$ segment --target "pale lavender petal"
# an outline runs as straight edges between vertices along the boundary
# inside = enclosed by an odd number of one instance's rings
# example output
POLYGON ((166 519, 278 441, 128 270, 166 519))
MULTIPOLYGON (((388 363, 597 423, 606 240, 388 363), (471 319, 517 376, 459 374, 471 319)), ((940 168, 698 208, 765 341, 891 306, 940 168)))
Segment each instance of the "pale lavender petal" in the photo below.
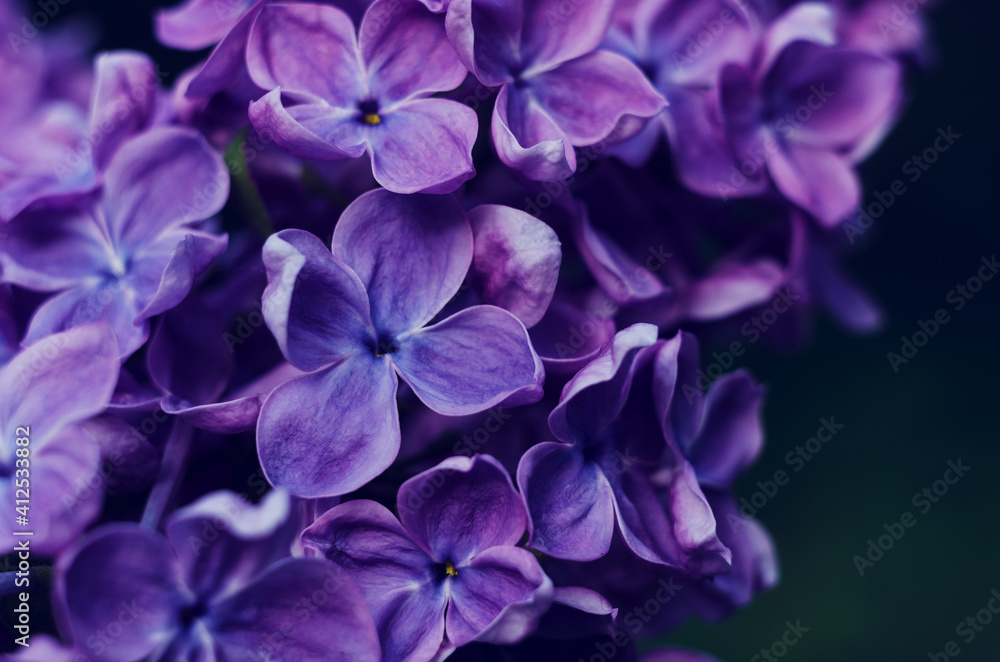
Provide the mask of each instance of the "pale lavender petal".
POLYGON ((445 33, 444 16, 430 12, 426 7, 418 2, 400 2, 396 0, 377 0, 366 13, 359 30, 359 46, 370 80, 370 93, 384 103, 455 88, 465 79, 467 72, 445 33))
MULTIPOLYGON (((296 156, 308 159, 321 160, 335 160, 350 157, 356 157, 364 153, 363 145, 354 141, 345 146, 341 140, 337 146, 298 121, 283 105, 280 90, 274 90, 250 105, 249 117, 255 129, 262 135, 271 136, 274 142, 296 156)), ((314 109, 308 106, 293 106, 297 115, 301 116, 326 135, 342 126, 345 121, 343 112, 337 112, 325 105, 317 105, 314 109)))
POLYGON ((316 236, 304 231, 292 229, 283 231, 269 237, 263 249, 263 259, 269 282, 263 296, 263 315, 281 350, 290 363, 305 371, 312 371, 346 356, 368 351, 364 343, 374 343, 376 337, 369 314, 369 303, 364 287, 356 274, 328 251, 316 236))
POLYGON ((472 270, 481 280, 484 298, 487 303, 501 307, 515 315, 529 328, 541 320, 553 298, 561 261, 561 246, 556 234, 548 225, 525 212, 501 205, 481 205, 469 211, 468 216, 474 232, 475 249, 472 270))
POLYGON ((360 355, 346 359, 332 367, 291 380, 275 389, 263 404, 257 426, 258 453, 265 474, 272 484, 304 498, 341 495, 357 489, 384 471, 397 456, 400 440, 398 414, 395 400, 397 381, 388 362, 369 356, 360 355))
POLYGON ((550 116, 541 110, 528 94, 509 85, 505 85, 500 91, 496 100, 491 122, 491 134, 498 156, 504 164, 519 171, 530 179, 537 181, 558 181, 568 178, 576 169, 576 157, 572 145, 550 116))
POLYGON ((461 205, 452 196, 402 195, 376 189, 360 196, 345 210, 335 228, 332 241, 332 252, 359 276, 368 293, 374 325, 379 332, 391 336, 423 326, 458 292, 473 259, 473 233, 461 205))
POLYGON ((465 644, 490 630, 488 639, 512 642, 522 638, 533 629, 530 618, 521 621, 520 638, 515 631, 496 632, 491 626, 503 618, 502 613, 517 603, 532 602, 536 591, 548 589, 548 600, 534 601, 535 622, 551 601, 551 583, 541 569, 536 558, 527 550, 511 546, 500 546, 486 549, 470 559, 468 563, 457 566, 457 576, 452 580, 451 600, 446 618, 446 630, 449 641, 457 645, 465 644))
POLYGON ((141 305, 127 281, 111 280, 92 286, 82 286, 63 292, 48 299, 35 311, 25 335, 24 342, 27 346, 51 335, 85 324, 103 322, 110 324, 118 345, 118 350, 122 358, 128 357, 144 344, 149 334, 149 323, 135 324, 141 305))
POLYGON ((347 108, 362 100, 365 91, 354 26, 349 16, 336 6, 300 3, 264 5, 252 27, 247 45, 247 63, 251 77, 256 84, 269 91, 279 87, 285 91, 321 98, 333 106, 347 108))
POLYGON ((578 146, 593 144, 607 137, 625 116, 652 117, 664 109, 666 103, 637 66, 620 55, 607 51, 598 51, 566 63, 556 69, 532 77, 528 85, 529 94, 567 137, 572 144, 578 146))
POLYGON ((836 17, 834 7, 829 4, 817 2, 803 2, 791 7, 770 24, 763 36, 759 47, 758 66, 760 71, 768 71, 783 50, 793 43, 803 41, 828 46, 836 44, 836 17))
POLYGON ((187 50, 200 50, 220 41, 235 24, 241 15, 253 4, 254 0, 187 0, 178 6, 156 11, 155 28, 157 39, 162 43, 170 47, 187 50))
POLYGON ((402 524, 416 541, 439 563, 450 561, 457 566, 489 547, 516 544, 524 533, 527 521, 525 508, 506 470, 496 459, 488 455, 478 455, 471 457, 452 457, 404 482, 399 490, 397 504, 402 524))
POLYGON ((272 567, 247 588, 211 609, 212 634, 220 649, 222 660, 246 660, 265 655, 304 662, 321 662, 334 659, 361 662, 381 662, 379 642, 374 623, 359 589, 347 578, 335 571, 333 564, 319 559, 289 559, 272 567))
POLYGON ((615 5, 614 0, 576 0, 569 6, 561 0, 527 0, 522 3, 524 8, 523 27, 520 43, 520 52, 524 62, 529 63, 535 68, 548 68, 588 54, 599 45, 605 36, 615 5))
POLYGON ((791 201, 797 204, 810 213, 826 226, 836 226, 857 208, 861 200, 860 183, 851 163, 842 155, 822 149, 813 148, 788 142, 784 148, 772 154, 767 165, 777 188, 791 201))
POLYGON ((522 323, 510 313, 497 307, 484 305, 468 308, 430 327, 399 336, 397 340, 398 350, 390 355, 400 375, 426 405, 438 413, 454 416, 476 413, 504 402, 511 405, 535 402, 541 398, 544 373, 541 361, 531 346, 527 332, 522 323))
POLYGON ((50 336, 30 346, 19 354, 0 371, 0 422, 2 426, 4 445, 11 442, 15 426, 31 426, 32 448, 39 450, 53 434, 68 423, 85 419, 102 411, 113 393, 119 370, 118 349, 111 331, 105 323, 80 326, 68 331, 50 336))
POLYGON ((769 301, 780 286, 786 282, 787 275, 785 270, 773 260, 762 258, 753 262, 723 261, 717 264, 711 272, 681 291, 684 314, 695 320, 713 320, 720 319, 769 301))
POLYGON ((530 522, 529 546, 554 557, 582 561, 593 560, 607 554, 614 530, 614 496, 606 478, 598 466, 585 461, 579 448, 556 442, 544 442, 534 446, 525 453, 520 462, 517 473, 518 484, 528 506, 530 522))
POLYGON ((160 81, 156 66, 149 57, 142 53, 129 51, 116 51, 99 55, 95 61, 95 79, 91 102, 90 135, 94 151, 93 157, 95 166, 99 169, 103 169, 120 145, 129 138, 139 133, 151 124, 155 110, 155 103, 160 81))
POLYGON ((189 402, 180 400, 174 396, 167 396, 160 405, 166 413, 178 416, 197 428, 218 434, 233 434, 253 428, 256 424, 264 400, 267 394, 259 394, 212 404, 191 406, 189 402))
POLYGON ((416 99, 392 106, 383 113, 380 126, 370 132, 370 148, 374 178, 383 186, 396 193, 450 193, 475 175, 471 152, 478 132, 478 124, 475 111, 463 104, 446 99, 416 99))
POLYGON ((161 233, 175 226, 208 218, 220 210, 226 201, 229 190, 229 173, 221 157, 201 135, 190 129, 171 127, 163 127, 150 130, 129 141, 120 148, 111 161, 106 174, 102 204, 112 235, 119 247, 127 252, 150 241, 161 233))

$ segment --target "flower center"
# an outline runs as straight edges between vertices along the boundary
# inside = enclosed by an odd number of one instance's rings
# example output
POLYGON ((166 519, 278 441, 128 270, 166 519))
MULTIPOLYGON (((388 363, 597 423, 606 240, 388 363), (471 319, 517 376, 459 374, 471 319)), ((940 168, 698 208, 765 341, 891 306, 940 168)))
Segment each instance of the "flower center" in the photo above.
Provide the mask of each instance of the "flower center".
POLYGON ((379 108, 378 103, 374 100, 368 100, 358 103, 359 115, 359 120, 364 124, 370 126, 376 126, 382 123, 382 119, 379 113, 379 108))
POLYGON ((396 352, 399 349, 394 340, 394 339, 388 336, 381 336, 376 340, 369 341, 367 345, 370 352, 377 358, 396 352))
POLYGON ((182 626, 185 629, 192 627, 198 620, 207 614, 207 607, 202 601, 187 605, 181 609, 179 618, 182 626))
POLYGON ((448 560, 445 564, 445 573, 447 576, 456 577, 458 576, 458 572, 455 567, 452 561, 448 560))

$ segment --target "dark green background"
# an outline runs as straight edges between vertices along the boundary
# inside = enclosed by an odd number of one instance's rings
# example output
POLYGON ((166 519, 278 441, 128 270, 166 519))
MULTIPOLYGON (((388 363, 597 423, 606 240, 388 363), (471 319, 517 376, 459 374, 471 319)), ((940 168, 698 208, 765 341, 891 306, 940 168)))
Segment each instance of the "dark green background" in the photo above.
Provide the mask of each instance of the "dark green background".
MULTIPOLYGON (((998 181, 998 55, 1000 14, 994 2, 954 2, 932 12, 932 34, 938 49, 938 63, 909 82, 910 101, 899 125, 862 169, 867 205, 896 179, 904 179, 908 190, 864 236, 870 243, 849 265, 885 306, 890 320, 885 332, 870 338, 853 338, 821 320, 808 351, 782 356, 756 344, 738 361, 769 385, 766 450, 755 468, 737 487, 737 496, 751 497, 755 481, 769 479, 779 469, 789 470, 784 455, 815 434, 821 418, 833 416, 846 426, 762 509, 759 517, 774 535, 781 561, 781 585, 723 624, 690 623, 668 640, 704 649, 727 662, 745 661, 783 635, 786 621, 800 620, 810 631, 781 659, 826 662, 849 660, 921 661, 953 639, 960 645, 962 662, 1000 661, 1000 618, 967 645, 957 639, 955 626, 988 603, 991 588, 1000 588, 1000 546, 996 383, 1000 366, 997 331, 1000 278, 989 283, 958 313, 945 300, 948 291, 974 274, 982 257, 1000 253, 1000 235, 995 204, 998 181), (952 320, 895 375, 885 356, 942 306, 952 312, 952 320), (861 578, 851 558, 909 510, 918 522, 861 578), (951 126, 962 138, 912 185, 900 170, 907 160, 931 145, 938 129, 951 126), (947 461, 961 458, 972 470, 923 516, 910 504, 914 494, 943 476, 947 461)), ((153 5, 133 0, 94 2, 71 0, 59 18, 89 14, 105 29, 100 47, 144 50, 174 76, 196 58, 164 49, 152 39, 150 15, 153 5)))

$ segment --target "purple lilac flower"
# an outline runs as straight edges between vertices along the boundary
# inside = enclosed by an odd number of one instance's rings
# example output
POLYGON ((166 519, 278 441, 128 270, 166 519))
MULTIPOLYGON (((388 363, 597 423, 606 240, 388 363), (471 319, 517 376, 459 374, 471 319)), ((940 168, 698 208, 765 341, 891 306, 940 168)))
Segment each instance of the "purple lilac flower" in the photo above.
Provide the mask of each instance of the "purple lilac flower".
POLYGON ((212 493, 170 516, 165 536, 133 524, 115 523, 94 531, 58 561, 56 594, 67 633, 89 659, 104 662, 123 662, 148 658, 169 661, 197 659, 282 659, 320 662, 332 658, 379 662, 379 648, 374 625, 359 588, 333 564, 319 559, 286 559, 296 526, 288 496, 274 492, 258 506, 251 506, 231 492, 212 493))
POLYGON ((557 558, 585 561, 597 559, 608 552, 616 525, 629 547, 639 558, 701 575, 728 571, 731 553, 717 538, 716 523, 706 498, 698 486, 692 466, 684 459, 668 431, 662 428, 653 404, 662 396, 658 381, 633 383, 637 372, 647 366, 659 350, 654 325, 638 324, 619 332, 610 348, 576 374, 564 388, 560 402, 549 418, 549 426, 558 441, 538 444, 525 453, 518 468, 518 483, 527 502, 530 519, 530 546, 557 558))
POLYGON ((250 106, 250 117, 257 131, 273 134, 275 142, 302 158, 328 160, 359 157, 366 154, 371 158, 374 177, 384 187, 397 193, 449 193, 475 174, 471 153, 478 127, 474 111, 460 103, 427 96, 459 86, 467 73, 445 33, 443 19, 415 0, 403 0, 397 12, 382 6, 395 0, 379 0, 368 10, 357 31, 347 14, 334 7, 309 4, 269 4, 260 11, 249 37, 247 60, 252 79, 269 93, 250 106))
POLYGON ((447 9, 447 32, 466 67, 486 86, 500 87, 492 118, 492 139, 501 161, 532 179, 549 182, 564 179, 576 170, 575 146, 591 145, 607 139, 616 129, 622 139, 642 128, 640 119, 655 116, 666 104, 637 67, 619 54, 597 49, 610 23, 614 0, 583 0, 570 6, 555 0, 513 0, 493 4, 482 0, 454 0, 447 9))
POLYGON ((468 458, 451 458, 403 483, 398 494, 399 521, 385 506, 362 499, 334 507, 302 533, 305 550, 328 558, 343 567, 361 587, 377 622, 385 662, 413 662, 431 660, 442 646, 460 646, 474 640, 513 644, 528 634, 552 600, 552 584, 530 552, 515 546, 524 533, 527 519, 523 504, 503 466, 487 454, 468 458))
POLYGON ((32 530, 31 549, 43 553, 56 553, 79 534, 100 509, 101 495, 98 491, 68 508, 62 497, 89 481, 97 471, 100 458, 99 445, 79 427, 79 423, 101 412, 110 400, 119 371, 118 350, 110 328, 105 324, 89 324, 50 336, 20 352, 0 370, 0 495, 6 502, 0 513, 3 518, 0 540, 4 549, 13 549, 16 539, 11 532, 32 530), (16 489, 27 487, 29 505, 24 512, 15 512, 16 489), (30 525, 14 523, 17 515, 25 516, 30 525))
POLYGON ((860 202, 860 187, 853 163, 885 133, 899 103, 900 68, 897 63, 878 54, 837 46, 833 16, 828 6, 806 2, 789 10, 772 24, 762 38, 752 67, 729 63, 722 71, 720 99, 726 132, 740 164, 733 166, 730 177, 719 181, 719 193, 728 197, 759 193, 767 187, 766 172, 783 195, 827 226, 839 224, 860 202))
POLYGON ((315 236, 295 229, 274 234, 263 247, 269 284, 264 296, 263 315, 289 363, 308 373, 277 387, 263 404, 257 430, 260 461, 271 482, 303 497, 344 494, 367 483, 392 463, 401 442, 395 399, 400 376, 423 403, 440 413, 455 416, 484 410, 499 404, 524 404, 541 398, 542 366, 529 341, 524 325, 510 312, 488 305, 470 307, 430 326, 426 326, 459 289, 473 260, 473 235, 467 216, 453 197, 416 195, 404 196, 377 189, 360 197, 342 214, 333 234, 331 254, 315 236))
POLYGON ((58 293, 37 309, 24 339, 29 344, 51 333, 91 321, 106 320, 113 326, 123 358, 129 356, 145 342, 149 333, 148 319, 177 305, 188 293, 194 280, 227 245, 227 237, 207 232, 193 225, 220 210, 228 195, 229 175, 221 159, 197 133, 175 128, 154 128, 122 146, 109 163, 101 191, 70 208, 25 212, 6 226, 7 237, 0 248, 0 260, 4 281, 34 290, 58 293))

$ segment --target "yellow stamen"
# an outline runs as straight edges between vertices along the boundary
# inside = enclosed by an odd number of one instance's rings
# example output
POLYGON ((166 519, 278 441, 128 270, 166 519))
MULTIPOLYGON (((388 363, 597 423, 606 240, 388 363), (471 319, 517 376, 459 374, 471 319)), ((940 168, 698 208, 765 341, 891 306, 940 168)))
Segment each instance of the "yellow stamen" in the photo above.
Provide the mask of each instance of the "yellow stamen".
POLYGON ((368 113, 363 116, 363 123, 373 126, 379 125, 382 121, 380 115, 376 113, 368 113))
POLYGON ((445 566, 445 571, 448 576, 456 577, 458 576, 458 572, 454 566, 451 560, 447 560, 445 566))

